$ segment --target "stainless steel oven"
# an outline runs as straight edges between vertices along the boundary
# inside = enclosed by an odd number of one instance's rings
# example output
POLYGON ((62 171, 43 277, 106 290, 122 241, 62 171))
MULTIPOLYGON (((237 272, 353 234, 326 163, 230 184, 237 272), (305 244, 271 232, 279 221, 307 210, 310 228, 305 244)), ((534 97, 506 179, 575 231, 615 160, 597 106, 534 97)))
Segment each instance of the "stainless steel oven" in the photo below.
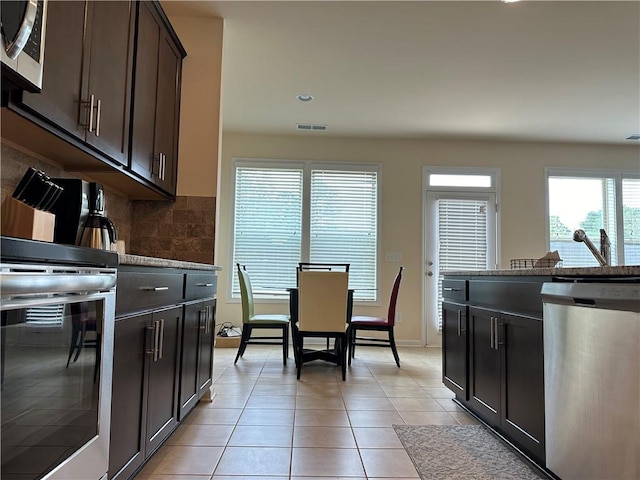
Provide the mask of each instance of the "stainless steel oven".
MULTIPOLYGON (((57 264, 27 263, 8 263, 4 257, 0 267, 0 306, 1 318, 0 339, 2 424, 1 429, 2 450, 0 476, 2 480, 22 479, 91 480, 106 479, 108 466, 116 273, 116 268, 69 262, 57 264)), ((55 246, 80 251, 91 249, 55 246)))

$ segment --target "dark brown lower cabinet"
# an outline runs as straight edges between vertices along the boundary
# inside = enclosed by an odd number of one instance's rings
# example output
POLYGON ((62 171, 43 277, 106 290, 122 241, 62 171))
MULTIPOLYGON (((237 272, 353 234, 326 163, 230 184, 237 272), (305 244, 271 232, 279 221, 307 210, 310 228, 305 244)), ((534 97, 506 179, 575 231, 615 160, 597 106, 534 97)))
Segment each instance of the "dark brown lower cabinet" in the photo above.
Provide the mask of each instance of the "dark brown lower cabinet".
POLYGON ((180 353, 181 349, 182 305, 146 313, 118 318, 115 324, 114 357, 109 472, 109 479, 128 479, 163 442, 178 424, 178 382, 180 353))
POLYGON ((180 396, 179 419, 182 420, 196 404, 199 399, 206 393, 212 383, 213 348, 215 321, 215 299, 211 298, 204 301, 193 301, 184 305, 184 319, 182 337, 182 357, 180 373, 180 396))
POLYGON ((506 434, 515 444, 538 460, 544 461, 544 409, 543 326, 542 319, 530 316, 510 314, 494 310, 476 307, 469 307, 469 373, 469 389, 468 406, 490 425, 506 434))
POLYGON ((443 347, 443 383, 458 395, 460 399, 468 400, 468 352, 467 341, 468 337, 467 306, 463 304, 446 301, 442 303, 443 315, 442 314, 443 321, 442 335, 443 347))

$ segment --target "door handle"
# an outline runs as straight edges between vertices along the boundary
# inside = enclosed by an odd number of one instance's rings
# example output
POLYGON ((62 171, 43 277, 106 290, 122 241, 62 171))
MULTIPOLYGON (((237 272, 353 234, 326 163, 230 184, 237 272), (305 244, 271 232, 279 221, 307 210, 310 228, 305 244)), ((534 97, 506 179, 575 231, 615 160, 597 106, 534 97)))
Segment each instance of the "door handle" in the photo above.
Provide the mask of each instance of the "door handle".
POLYGON ((95 134, 98 138, 100 135, 100 131, 101 111, 101 101, 99 98, 97 101, 96 123, 96 130, 95 134))
POLYGON ((494 322, 495 318, 494 317, 490 317, 491 321, 491 331, 489 335, 490 335, 489 342, 491 345, 491 350, 493 350, 496 348, 495 345, 495 331, 494 322))
POLYGON ((457 312, 457 335, 460 336, 461 334, 461 313, 462 313, 460 309, 458 309, 457 312))
POLYGON ((159 328, 160 334, 159 332, 158 351, 158 360, 162 359, 163 355, 164 332, 165 319, 162 319, 158 321, 159 323, 159 328))

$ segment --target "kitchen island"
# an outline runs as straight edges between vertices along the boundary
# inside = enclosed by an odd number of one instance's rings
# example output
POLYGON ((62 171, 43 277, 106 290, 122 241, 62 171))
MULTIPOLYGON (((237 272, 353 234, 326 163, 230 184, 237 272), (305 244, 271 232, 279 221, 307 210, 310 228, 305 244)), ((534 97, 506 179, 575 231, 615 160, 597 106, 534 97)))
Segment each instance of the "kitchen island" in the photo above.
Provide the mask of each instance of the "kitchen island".
POLYGON ((610 266, 606 267, 517 269, 477 271, 443 271, 443 383, 455 393, 456 401, 542 468, 546 467, 545 439, 545 350, 542 285, 547 282, 630 282, 637 284, 640 278, 640 266, 610 266))

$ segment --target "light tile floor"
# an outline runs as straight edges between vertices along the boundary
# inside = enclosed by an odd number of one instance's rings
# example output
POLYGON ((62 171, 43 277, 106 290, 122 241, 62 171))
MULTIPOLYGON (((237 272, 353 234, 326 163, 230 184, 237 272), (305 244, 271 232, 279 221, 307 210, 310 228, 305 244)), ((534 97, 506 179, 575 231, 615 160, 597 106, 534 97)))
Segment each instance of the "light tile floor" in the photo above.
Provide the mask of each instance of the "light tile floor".
POLYGON ((399 347, 402 368, 396 367, 389 348, 359 347, 356 358, 348 369, 346 382, 341 381, 339 368, 322 360, 304 364, 299 382, 291 353, 286 368, 282 364, 281 350, 276 347, 251 345, 234 367, 233 362, 237 350, 216 348, 214 364, 214 402, 200 403, 137 476, 135 480, 268 480, 361 479, 396 480, 419 478, 415 469, 392 428, 393 424, 473 424, 475 420, 451 401, 452 393, 441 383, 441 348, 399 347))

